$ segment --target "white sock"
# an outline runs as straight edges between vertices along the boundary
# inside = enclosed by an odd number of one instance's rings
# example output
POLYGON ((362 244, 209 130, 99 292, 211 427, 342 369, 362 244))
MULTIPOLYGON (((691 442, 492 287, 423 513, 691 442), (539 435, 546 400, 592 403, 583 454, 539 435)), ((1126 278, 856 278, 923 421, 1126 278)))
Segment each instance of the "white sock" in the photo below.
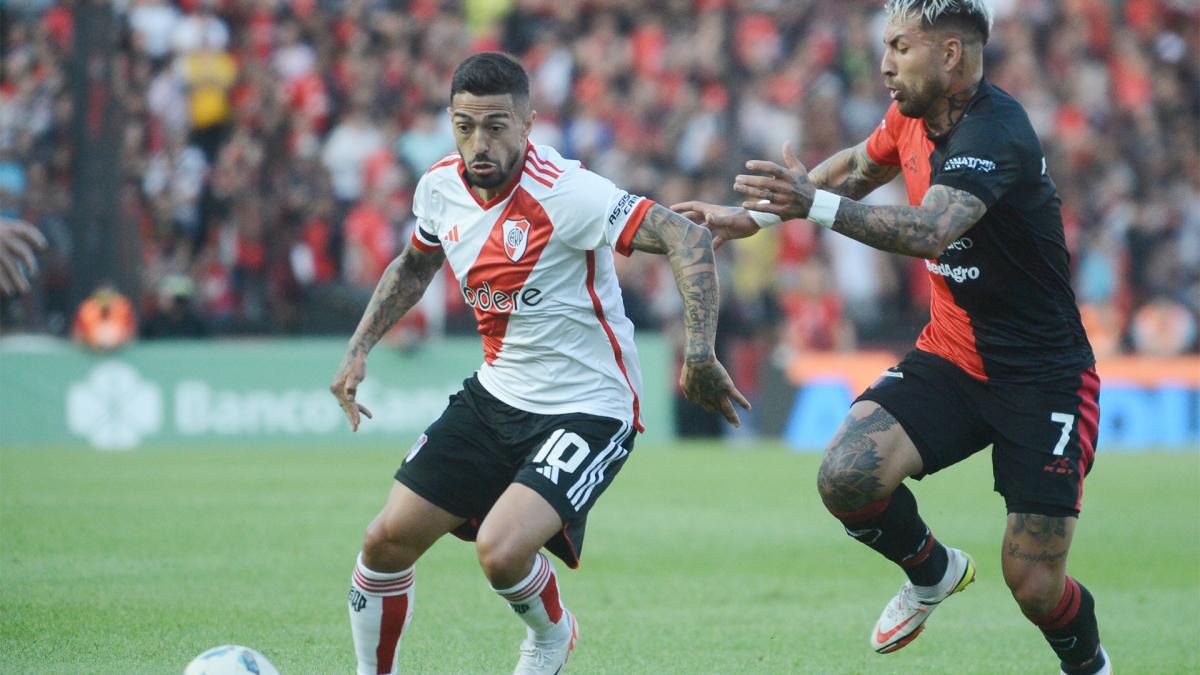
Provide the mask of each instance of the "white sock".
POLYGON ((493 589, 506 600, 521 619, 526 623, 530 638, 539 641, 561 640, 562 631, 570 631, 569 622, 563 620, 567 613, 560 600, 557 582, 557 576, 552 563, 545 555, 539 552, 536 557, 530 575, 509 589, 493 589))
POLYGON ((963 572, 963 567, 959 564, 962 554, 951 548, 946 546, 948 559, 947 565, 942 579, 935 586, 920 586, 914 585, 914 591, 918 598, 932 602, 942 599, 952 590, 959 580, 963 572))
POLYGON ((399 642, 404 630, 411 619, 415 586, 414 567, 395 573, 379 573, 364 567, 360 552, 352 577, 349 595, 349 615, 356 655, 358 675, 383 675, 392 673, 399 642))

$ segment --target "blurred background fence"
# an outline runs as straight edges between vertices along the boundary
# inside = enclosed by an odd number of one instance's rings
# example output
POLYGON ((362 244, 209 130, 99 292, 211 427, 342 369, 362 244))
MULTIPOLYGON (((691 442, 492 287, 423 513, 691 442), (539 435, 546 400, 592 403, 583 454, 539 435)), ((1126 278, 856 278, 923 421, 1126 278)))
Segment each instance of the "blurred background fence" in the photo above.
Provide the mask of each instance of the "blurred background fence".
MULTIPOLYGON (((80 392, 158 390, 158 421, 129 417, 139 440, 215 440, 253 431, 297 442, 342 441, 332 400, 317 401, 379 274, 410 236, 412 189, 427 165, 454 149, 445 110, 452 67, 474 50, 503 49, 520 57, 530 72, 538 118, 533 135, 630 189, 668 204, 690 198, 733 203, 732 179, 747 158, 777 158, 783 141, 791 141, 808 167, 869 135, 889 103, 878 74, 882 14, 876 1, 670 0, 654 3, 625 0, 133 0, 74 2, 11 0, 0 5, 0 212, 33 221, 51 240, 34 293, 0 302, 0 443, 82 442, 129 447, 132 432, 94 432, 81 416, 117 415, 80 392)), ((1200 446, 1200 361, 1196 329, 1200 302, 1200 8, 1194 0, 996 0, 997 23, 985 56, 987 77, 1023 101, 1046 149, 1048 166, 1062 194, 1075 286, 1104 380, 1101 447, 1195 449, 1200 446)), ((928 286, 922 261, 886 255, 798 221, 722 250, 721 356, 757 407, 747 428, 810 449, 822 446, 854 393, 909 347, 927 316, 928 286)), ((408 438, 441 408, 444 394, 480 361, 471 314, 445 275, 371 362, 383 408, 405 420, 377 420, 375 427, 408 438)), ((642 335, 652 433, 708 436, 727 433, 714 419, 678 401, 672 369, 681 308, 668 267, 655 256, 634 255, 620 269, 627 309, 642 335)), ((875 202, 902 203, 904 191, 892 184, 869 198, 875 202)))

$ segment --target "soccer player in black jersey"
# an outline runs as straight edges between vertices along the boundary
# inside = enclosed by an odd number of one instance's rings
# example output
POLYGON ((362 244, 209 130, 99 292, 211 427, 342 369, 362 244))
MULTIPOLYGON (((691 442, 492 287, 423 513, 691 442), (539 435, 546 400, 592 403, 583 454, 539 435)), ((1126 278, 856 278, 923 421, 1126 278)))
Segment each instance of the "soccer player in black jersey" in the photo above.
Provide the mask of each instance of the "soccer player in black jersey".
POLYGON ((1003 575, 1026 618, 1039 627, 1067 673, 1108 673, 1112 669, 1100 643, 1093 598, 1086 588, 1066 574, 1066 561, 1081 506, 1083 482, 1094 457, 1099 409, 1094 359, 1073 297, 1057 189, 1048 174, 1039 141, 1021 104, 983 78, 982 51, 991 29, 991 14, 981 0, 890 0, 881 72, 893 100, 883 122, 866 141, 832 156, 809 173, 784 146, 785 167, 765 160, 746 163, 751 175, 737 176, 734 188, 749 199, 740 209, 689 201, 672 207, 708 224, 719 241, 745 237, 784 219, 804 218, 879 249, 925 259, 932 283, 931 318, 911 352, 858 397, 825 454, 817 481, 822 500, 850 535, 899 565, 909 579, 885 608, 870 638, 878 653, 897 651, 917 637, 935 606, 973 581, 976 564, 967 554, 938 542, 921 518, 905 477, 920 479, 991 446, 996 490, 1004 497, 1008 514, 1002 554, 1003 575), (903 172, 909 206, 870 206, 855 201, 903 172))

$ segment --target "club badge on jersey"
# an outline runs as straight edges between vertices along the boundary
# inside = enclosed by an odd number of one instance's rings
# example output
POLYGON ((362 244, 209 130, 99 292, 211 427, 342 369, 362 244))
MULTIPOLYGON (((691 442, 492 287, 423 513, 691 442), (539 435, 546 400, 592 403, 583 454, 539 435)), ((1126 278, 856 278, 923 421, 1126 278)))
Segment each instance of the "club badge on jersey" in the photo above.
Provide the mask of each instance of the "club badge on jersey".
POLYGON ((506 220, 503 226, 504 245, 506 254, 514 263, 519 262, 526 250, 528 241, 528 231, 531 223, 526 219, 506 220))

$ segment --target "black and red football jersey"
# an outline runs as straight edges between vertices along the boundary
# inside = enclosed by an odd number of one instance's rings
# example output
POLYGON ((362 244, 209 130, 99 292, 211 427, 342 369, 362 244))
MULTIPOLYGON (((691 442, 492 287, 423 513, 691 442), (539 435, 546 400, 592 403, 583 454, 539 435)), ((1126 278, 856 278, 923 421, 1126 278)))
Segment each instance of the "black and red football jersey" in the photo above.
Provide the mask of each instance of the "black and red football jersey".
POLYGON ((1041 145, 1023 108, 1012 96, 983 80, 955 127, 940 137, 929 136, 922 119, 904 117, 894 103, 867 143, 868 153, 877 164, 901 166, 910 204, 919 205, 931 185, 943 185, 971 193, 988 207, 984 217, 933 260, 925 260, 931 282, 931 320, 918 338, 917 347, 948 359, 977 379, 1016 383, 1046 381, 1079 374, 1095 362, 1070 285, 1069 261, 1056 186, 1048 175, 1041 145))

